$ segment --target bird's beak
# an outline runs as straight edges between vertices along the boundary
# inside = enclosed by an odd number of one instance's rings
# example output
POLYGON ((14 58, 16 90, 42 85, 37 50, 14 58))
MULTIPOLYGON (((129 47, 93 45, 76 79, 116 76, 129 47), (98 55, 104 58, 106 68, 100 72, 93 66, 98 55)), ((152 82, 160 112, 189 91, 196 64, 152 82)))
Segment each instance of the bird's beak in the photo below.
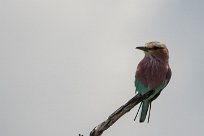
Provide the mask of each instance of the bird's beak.
POLYGON ((139 46, 141 47, 136 47, 136 49, 143 50, 144 51, 148 51, 148 48, 143 46, 139 46))

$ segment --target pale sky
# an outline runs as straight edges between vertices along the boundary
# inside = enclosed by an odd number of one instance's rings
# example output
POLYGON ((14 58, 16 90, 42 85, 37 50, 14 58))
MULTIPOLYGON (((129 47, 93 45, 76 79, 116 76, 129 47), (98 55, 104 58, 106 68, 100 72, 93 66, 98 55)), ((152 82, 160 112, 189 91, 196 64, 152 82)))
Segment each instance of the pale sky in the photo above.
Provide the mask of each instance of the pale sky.
POLYGON ((203 106, 204 100, 204 91, 201 86, 204 82, 204 46, 203 42, 204 30, 204 0, 198 0, 197 1, 183 0, 96 0, 0 0, 0 113, 0 136, 76 136, 80 133, 88 136, 91 130, 97 125, 106 120, 109 115, 135 95, 134 78, 137 65, 144 55, 141 51, 135 49, 136 46, 140 46, 149 41, 159 41, 165 43, 169 49, 170 55, 170 65, 173 73, 172 78, 169 84, 163 91, 159 98, 153 102, 152 106, 150 122, 141 124, 138 120, 133 122, 138 106, 126 114, 104 133, 103 136, 130 136, 134 135, 145 136, 203 136, 204 118, 204 110, 203 106))

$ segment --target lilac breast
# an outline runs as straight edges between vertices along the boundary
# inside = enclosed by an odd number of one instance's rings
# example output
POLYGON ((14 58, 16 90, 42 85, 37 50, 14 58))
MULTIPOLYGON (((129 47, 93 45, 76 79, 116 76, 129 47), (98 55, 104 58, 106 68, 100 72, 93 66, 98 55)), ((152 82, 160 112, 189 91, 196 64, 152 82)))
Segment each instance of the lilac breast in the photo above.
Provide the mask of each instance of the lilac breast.
POLYGON ((136 78, 140 80, 145 86, 147 86, 151 89, 157 88, 158 87, 165 82, 166 75, 168 68, 168 64, 158 59, 147 57, 146 57, 139 63, 136 74, 136 78))

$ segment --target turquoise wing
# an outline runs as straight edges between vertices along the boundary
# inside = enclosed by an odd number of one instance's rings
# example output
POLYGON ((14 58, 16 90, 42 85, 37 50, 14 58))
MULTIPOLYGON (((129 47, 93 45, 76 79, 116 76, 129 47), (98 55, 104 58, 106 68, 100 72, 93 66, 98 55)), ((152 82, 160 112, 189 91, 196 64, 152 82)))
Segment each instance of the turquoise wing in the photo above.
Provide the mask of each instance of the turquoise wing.
POLYGON ((136 75, 135 78, 135 85, 136 89, 135 93, 137 93, 137 92, 142 95, 143 95, 149 91, 149 88, 142 83, 137 77, 136 75))

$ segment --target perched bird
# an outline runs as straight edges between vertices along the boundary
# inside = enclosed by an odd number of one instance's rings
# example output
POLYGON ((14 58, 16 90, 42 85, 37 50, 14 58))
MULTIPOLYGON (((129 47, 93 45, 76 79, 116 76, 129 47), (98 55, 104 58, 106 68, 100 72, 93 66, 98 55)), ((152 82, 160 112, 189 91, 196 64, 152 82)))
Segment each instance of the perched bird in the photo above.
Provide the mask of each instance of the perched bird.
POLYGON ((144 122, 149 108, 149 110, 148 123, 149 121, 150 113, 151 109, 151 105, 152 101, 156 99, 160 94, 162 90, 166 87, 170 80, 171 76, 171 70, 169 64, 169 55, 168 50, 165 45, 165 44, 158 42, 149 42, 144 45, 146 46, 136 47, 136 49, 143 50, 145 54, 144 58, 141 60, 137 67, 135 78, 136 93, 143 95, 149 91, 152 90, 154 91, 152 95, 146 99, 142 101, 140 105, 137 113, 134 120, 135 120, 139 111, 142 105, 142 107, 140 117, 140 122, 144 122))

